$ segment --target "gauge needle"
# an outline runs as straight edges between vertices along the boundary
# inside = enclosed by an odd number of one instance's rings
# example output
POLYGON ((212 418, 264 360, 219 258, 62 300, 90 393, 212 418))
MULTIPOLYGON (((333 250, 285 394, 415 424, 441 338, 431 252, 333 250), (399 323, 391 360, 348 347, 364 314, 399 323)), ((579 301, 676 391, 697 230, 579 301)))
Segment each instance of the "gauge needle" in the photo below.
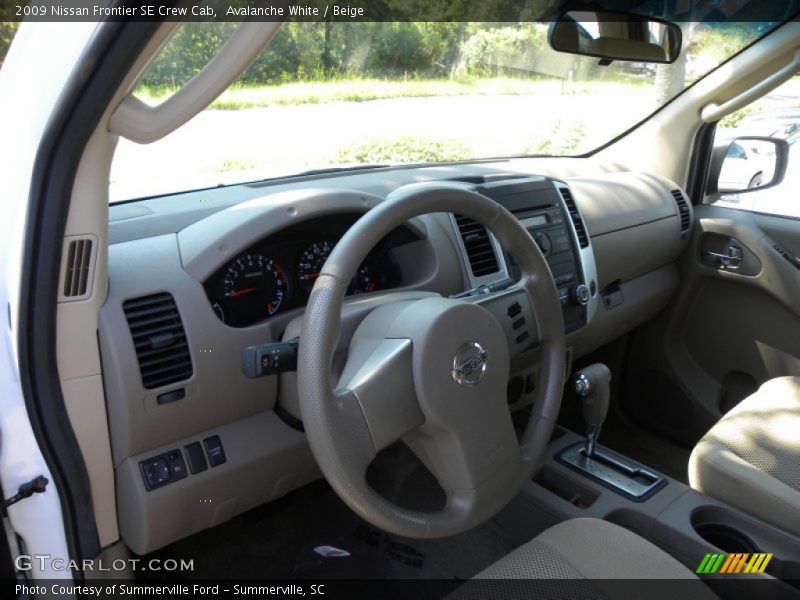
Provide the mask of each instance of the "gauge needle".
POLYGON ((300 279, 304 280, 315 279, 319 277, 320 273, 321 272, 311 272, 313 273, 308 273, 300 277, 300 279))
POLYGON ((250 287, 252 288, 247 288, 230 292, 225 296, 230 298, 235 297, 253 292, 255 291, 255 288, 250 287))

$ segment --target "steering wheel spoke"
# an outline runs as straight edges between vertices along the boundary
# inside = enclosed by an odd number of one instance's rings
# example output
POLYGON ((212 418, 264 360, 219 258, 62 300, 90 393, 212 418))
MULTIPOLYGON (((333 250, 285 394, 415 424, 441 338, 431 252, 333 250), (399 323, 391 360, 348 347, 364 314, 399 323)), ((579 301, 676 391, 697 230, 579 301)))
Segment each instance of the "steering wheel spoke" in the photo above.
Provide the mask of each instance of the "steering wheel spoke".
POLYGON ((357 399, 366 420, 376 451, 384 449, 424 422, 424 418, 417 402, 413 383, 412 362, 412 342, 408 339, 385 339, 376 343, 371 343, 372 348, 367 356, 359 356, 359 348, 354 348, 339 383, 339 390, 345 389, 357 399))
POLYGON ((403 439, 409 447, 433 474, 449 496, 458 490, 480 496, 485 486, 492 489, 492 482, 516 476, 520 473, 519 448, 512 424, 507 413, 503 414, 498 410, 487 409, 482 412, 481 419, 455 419, 444 427, 423 427, 410 433, 403 439))

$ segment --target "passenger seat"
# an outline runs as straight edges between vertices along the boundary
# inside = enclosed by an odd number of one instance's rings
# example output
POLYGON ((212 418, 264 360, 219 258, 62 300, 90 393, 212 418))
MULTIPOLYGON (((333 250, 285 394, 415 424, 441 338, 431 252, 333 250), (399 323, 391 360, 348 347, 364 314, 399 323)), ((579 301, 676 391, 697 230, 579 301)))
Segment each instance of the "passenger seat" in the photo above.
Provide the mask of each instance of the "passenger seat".
POLYGON ((796 535, 800 535, 800 429, 800 377, 781 377, 766 382, 753 394, 736 406, 714 425, 694 448, 689 461, 689 482, 693 488, 773 524, 796 535))

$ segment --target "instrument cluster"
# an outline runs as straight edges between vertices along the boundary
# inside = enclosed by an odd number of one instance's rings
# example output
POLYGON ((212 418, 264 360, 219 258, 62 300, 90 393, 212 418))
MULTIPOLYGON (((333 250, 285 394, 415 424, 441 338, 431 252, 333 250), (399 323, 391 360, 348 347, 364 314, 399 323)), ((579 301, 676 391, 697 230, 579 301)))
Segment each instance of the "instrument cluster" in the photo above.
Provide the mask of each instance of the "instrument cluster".
MULTIPOLYGON (((341 237, 356 220, 359 215, 336 215, 323 220, 317 219, 292 227, 261 241, 225 263, 205 284, 205 290, 214 312, 222 322, 233 327, 245 327, 262 321, 278 313, 305 305, 323 266, 341 237)), ((348 290, 348 295, 360 294, 389 289, 398 286, 402 278, 400 269, 391 252, 392 248, 418 238, 406 228, 398 228, 383 240, 373 249, 359 268, 348 290)))

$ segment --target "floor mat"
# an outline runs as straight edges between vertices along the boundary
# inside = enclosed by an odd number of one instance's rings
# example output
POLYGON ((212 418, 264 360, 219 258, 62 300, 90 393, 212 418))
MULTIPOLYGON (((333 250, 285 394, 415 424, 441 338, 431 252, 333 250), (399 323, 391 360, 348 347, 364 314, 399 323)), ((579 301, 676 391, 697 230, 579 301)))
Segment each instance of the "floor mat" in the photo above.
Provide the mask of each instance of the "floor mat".
MULTIPOLYGON (((499 525, 491 520, 463 534, 440 540, 412 540, 386 533, 368 524, 353 513, 324 482, 317 482, 293 493, 285 498, 244 514, 223 525, 191 536, 147 557, 194 560, 194 571, 185 575, 190 578, 231 579, 271 578, 284 579, 370 578, 411 579, 467 579, 512 550, 499 525)), ((155 571, 150 577, 160 576, 155 571)))

